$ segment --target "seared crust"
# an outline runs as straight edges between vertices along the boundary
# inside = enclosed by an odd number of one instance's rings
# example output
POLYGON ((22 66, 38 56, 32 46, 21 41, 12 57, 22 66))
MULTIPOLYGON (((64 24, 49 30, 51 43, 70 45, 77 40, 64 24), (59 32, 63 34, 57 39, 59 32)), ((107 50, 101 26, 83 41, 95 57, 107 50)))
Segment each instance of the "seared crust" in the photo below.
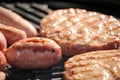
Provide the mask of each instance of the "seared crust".
POLYGON ((72 9, 63 9, 54 11, 50 13, 44 18, 41 21, 40 30, 40 34, 41 36, 50 38, 54 40, 61 46, 63 53, 64 54, 70 56, 74 55, 78 53, 82 53, 90 51, 101 50, 114 49, 118 49, 120 46, 120 21, 111 16, 110 16, 95 12, 83 10, 84 9, 76 9, 70 8, 72 9))
POLYGON ((80 54, 72 57, 67 60, 64 65, 65 70, 64 74, 65 78, 64 80, 119 80, 120 78, 120 59, 119 61, 120 57, 120 50, 108 50, 104 51, 99 51, 89 52, 84 54, 80 54))
POLYGON ((39 37, 31 37, 33 38, 29 38, 23 39, 19 41, 18 41, 9 47, 5 54, 6 56, 6 58, 9 64, 13 67, 23 69, 40 69, 47 68, 54 65, 62 59, 62 55, 60 46, 57 43, 50 39, 39 37))

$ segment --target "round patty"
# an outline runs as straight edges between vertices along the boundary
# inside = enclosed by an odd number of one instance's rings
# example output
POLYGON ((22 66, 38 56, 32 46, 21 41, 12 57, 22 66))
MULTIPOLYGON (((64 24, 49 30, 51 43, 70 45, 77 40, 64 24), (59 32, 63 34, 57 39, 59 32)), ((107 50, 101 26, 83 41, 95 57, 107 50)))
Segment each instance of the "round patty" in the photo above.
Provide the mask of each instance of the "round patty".
POLYGON ((45 17, 41 20, 40 30, 40 34, 41 36, 50 38, 54 40, 61 46, 64 55, 72 56, 79 53, 82 53, 90 51, 99 50, 116 49, 118 49, 120 46, 120 21, 115 18, 112 16, 105 15, 97 12, 94 12, 81 9, 75 9, 72 8, 68 9, 62 9, 54 11, 50 13, 45 17))
POLYGON ((65 62, 64 66, 65 70, 64 73, 64 77, 65 79, 63 80, 120 80, 120 59, 119 61, 120 57, 120 50, 106 50, 104 51, 95 51, 82 54, 77 55, 70 58, 65 62))

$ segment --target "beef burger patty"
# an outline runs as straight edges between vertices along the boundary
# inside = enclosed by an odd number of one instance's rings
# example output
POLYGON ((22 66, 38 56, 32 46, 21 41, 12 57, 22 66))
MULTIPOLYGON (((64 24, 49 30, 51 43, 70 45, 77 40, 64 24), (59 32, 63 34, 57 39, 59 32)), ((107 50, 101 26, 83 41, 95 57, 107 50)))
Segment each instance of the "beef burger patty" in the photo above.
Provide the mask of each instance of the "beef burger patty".
POLYGON ((75 9, 72 8, 68 9, 62 9, 54 11, 50 13, 45 17, 41 20, 40 31, 40 35, 44 37, 50 38, 56 41, 62 48, 63 54, 67 55, 68 56, 72 56, 79 53, 82 53, 90 51, 100 50, 117 49, 120 47, 120 21, 115 18, 112 16, 106 15, 96 12, 89 11, 81 9, 75 9))
POLYGON ((64 80, 120 80, 120 50, 107 50, 103 51, 97 51, 89 52, 84 54, 80 54, 72 57, 67 60, 64 65, 65 70, 64 74, 65 78, 64 80))

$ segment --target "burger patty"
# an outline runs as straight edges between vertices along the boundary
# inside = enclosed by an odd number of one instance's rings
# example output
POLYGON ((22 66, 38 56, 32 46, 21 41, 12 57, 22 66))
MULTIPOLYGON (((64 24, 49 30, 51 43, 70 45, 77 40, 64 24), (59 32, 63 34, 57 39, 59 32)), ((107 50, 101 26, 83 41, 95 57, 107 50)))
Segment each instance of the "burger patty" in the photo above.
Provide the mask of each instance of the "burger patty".
POLYGON ((103 51, 97 51, 89 52, 84 54, 80 54, 72 57, 67 60, 64 65, 65 70, 64 75, 65 79, 63 80, 120 80, 120 50, 107 50, 103 51))
POLYGON ((120 21, 115 18, 112 16, 107 15, 96 12, 84 10, 85 9, 75 9, 71 8, 69 9, 62 9, 54 11, 50 13, 45 17, 41 20, 40 31, 40 35, 44 37, 50 38, 56 41, 61 47, 64 55, 71 56, 76 55, 74 54, 82 53, 90 51, 101 50, 118 49, 120 46, 120 21))

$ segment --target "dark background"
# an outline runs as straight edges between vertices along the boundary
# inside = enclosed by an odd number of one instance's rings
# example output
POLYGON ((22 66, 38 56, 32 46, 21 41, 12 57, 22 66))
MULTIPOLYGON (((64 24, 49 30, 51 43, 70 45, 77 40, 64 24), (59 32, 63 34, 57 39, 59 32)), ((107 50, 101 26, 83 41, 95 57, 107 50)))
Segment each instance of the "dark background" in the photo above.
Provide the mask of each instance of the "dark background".
POLYGON ((50 8, 54 9, 67 8, 71 8, 69 7, 77 8, 75 7, 79 8, 82 8, 90 10, 102 12, 103 13, 112 15, 116 17, 120 17, 120 13, 119 15, 120 11, 120 0, 0 0, 0 4, 1 2, 12 3, 18 2, 29 3, 35 2, 38 3, 43 3, 48 4, 50 8))

